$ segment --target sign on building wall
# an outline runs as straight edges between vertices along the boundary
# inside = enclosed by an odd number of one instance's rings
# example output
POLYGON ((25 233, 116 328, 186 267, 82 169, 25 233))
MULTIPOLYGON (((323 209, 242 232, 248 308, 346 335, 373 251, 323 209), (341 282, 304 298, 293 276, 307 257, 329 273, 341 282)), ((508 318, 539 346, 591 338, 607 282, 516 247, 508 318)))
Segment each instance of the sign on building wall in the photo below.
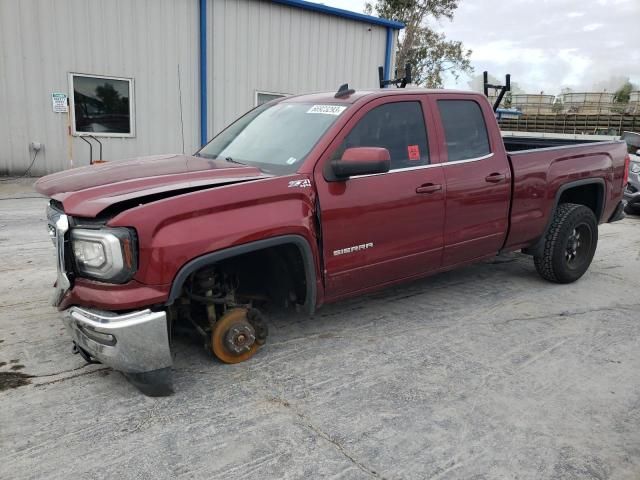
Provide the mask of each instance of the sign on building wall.
POLYGON ((54 113, 68 113, 68 108, 67 95, 64 93, 52 93, 52 105, 54 113))

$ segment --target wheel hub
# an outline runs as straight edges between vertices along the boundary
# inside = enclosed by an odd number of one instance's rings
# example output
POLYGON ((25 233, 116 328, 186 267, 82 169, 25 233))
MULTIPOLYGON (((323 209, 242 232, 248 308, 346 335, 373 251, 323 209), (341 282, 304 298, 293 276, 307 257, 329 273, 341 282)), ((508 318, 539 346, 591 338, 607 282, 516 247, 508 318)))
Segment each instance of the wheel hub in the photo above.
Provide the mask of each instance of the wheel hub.
POLYGON ((211 348, 216 357, 225 363, 233 364, 247 360, 255 354, 266 338, 266 326, 265 329, 265 334, 263 339, 258 328, 261 324, 252 320, 255 315, 254 309, 239 308, 235 308, 226 312, 221 318, 217 320, 213 326, 211 334, 211 348))
POLYGON ((568 262, 570 263, 575 260, 578 254, 578 250, 581 245, 580 238, 580 233, 575 228, 568 240, 567 245, 565 256, 568 262))
POLYGON ((252 326, 247 322, 243 322, 237 324, 230 328, 225 336, 225 347, 231 352, 235 354, 240 354, 250 350, 255 341, 255 332, 252 326))

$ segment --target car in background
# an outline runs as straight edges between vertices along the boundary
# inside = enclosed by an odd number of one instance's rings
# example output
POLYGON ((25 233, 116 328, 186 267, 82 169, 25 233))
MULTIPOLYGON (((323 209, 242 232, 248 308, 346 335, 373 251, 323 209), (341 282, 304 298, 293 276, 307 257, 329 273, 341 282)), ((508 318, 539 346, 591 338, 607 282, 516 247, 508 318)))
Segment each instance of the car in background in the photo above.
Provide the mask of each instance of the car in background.
POLYGON ((626 202, 625 213, 635 215, 640 215, 640 133, 624 132, 621 138, 627 143, 630 160, 628 183, 624 191, 624 199, 626 202))

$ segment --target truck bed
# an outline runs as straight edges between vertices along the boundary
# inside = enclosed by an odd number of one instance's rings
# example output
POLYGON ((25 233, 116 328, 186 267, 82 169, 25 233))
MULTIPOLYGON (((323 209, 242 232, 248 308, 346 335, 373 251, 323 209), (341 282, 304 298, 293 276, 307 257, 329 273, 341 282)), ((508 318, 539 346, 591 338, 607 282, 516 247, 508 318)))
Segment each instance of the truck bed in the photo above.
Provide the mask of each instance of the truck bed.
POLYGON ((532 148, 524 149, 525 143, 510 137, 504 140, 512 176, 512 202, 509 234, 505 244, 505 249, 518 249, 534 243, 544 233, 557 197, 568 186, 582 183, 593 183, 593 179, 597 179, 597 183, 593 184, 592 193, 593 199, 588 199, 597 213, 599 222, 606 222, 614 212, 618 199, 622 193, 622 178, 624 174, 624 160, 626 153, 626 144, 621 141, 594 141, 580 142, 558 139, 527 138, 529 146, 538 144, 532 148))
POLYGON ((600 142, 617 140, 619 137, 606 136, 602 135, 580 135, 558 134, 546 134, 542 133, 528 134, 521 132, 511 134, 503 132, 503 138, 505 149, 510 152, 565 146, 587 145, 600 142))

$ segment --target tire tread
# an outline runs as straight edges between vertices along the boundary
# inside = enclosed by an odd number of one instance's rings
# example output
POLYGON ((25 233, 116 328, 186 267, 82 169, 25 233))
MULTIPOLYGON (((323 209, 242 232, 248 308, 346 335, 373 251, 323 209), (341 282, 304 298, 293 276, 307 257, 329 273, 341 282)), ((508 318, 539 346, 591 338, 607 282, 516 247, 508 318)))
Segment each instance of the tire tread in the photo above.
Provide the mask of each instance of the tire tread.
MULTIPOLYGON (((562 228, 574 213, 578 211, 587 211, 593 215, 590 209, 581 204, 563 203, 558 206, 555 212, 550 226, 545 236, 543 251, 542 256, 534 256, 534 264, 537 271, 542 278, 551 282, 558 283, 568 283, 565 279, 560 278, 554 266, 554 256, 560 236, 562 232, 562 228)), ((596 238, 593 242, 597 242, 597 220, 596 223, 596 238)))

